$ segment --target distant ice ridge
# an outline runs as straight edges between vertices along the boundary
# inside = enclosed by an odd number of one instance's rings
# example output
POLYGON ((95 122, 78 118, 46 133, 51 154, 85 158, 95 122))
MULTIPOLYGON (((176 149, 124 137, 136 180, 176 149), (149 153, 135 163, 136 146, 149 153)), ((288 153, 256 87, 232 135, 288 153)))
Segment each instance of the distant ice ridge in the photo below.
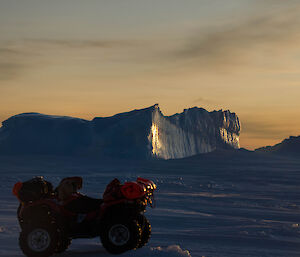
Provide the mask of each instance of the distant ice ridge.
POLYGON ((105 157, 146 159, 155 158, 169 159, 174 158, 181 158, 225 148, 239 148, 240 123, 236 114, 229 111, 215 111, 209 112, 202 108, 195 108, 185 109, 182 113, 164 117, 157 104, 148 108, 117 114, 111 117, 97 117, 90 121, 71 117, 47 115, 36 113, 25 113, 13 116, 2 123, 3 125, 0 129, 0 154, 43 154, 66 155, 81 155, 105 157))

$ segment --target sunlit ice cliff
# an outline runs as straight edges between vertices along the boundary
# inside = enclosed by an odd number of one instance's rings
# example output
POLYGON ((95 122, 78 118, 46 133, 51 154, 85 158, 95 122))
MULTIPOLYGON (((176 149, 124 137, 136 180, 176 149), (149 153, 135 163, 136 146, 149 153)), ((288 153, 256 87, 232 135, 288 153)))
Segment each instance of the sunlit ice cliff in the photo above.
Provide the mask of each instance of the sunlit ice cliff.
POLYGON ((47 115, 36 113, 24 113, 13 116, 3 122, 0 131, 0 154, 42 154, 65 155, 80 155, 116 158, 125 158, 148 159, 154 158, 167 159, 181 158, 225 148, 239 148, 240 123, 236 114, 229 111, 215 111, 209 112, 202 108, 195 108, 186 109, 181 113, 164 117, 157 104, 148 108, 122 113, 109 117, 97 117, 90 121, 82 119, 62 116, 47 115))

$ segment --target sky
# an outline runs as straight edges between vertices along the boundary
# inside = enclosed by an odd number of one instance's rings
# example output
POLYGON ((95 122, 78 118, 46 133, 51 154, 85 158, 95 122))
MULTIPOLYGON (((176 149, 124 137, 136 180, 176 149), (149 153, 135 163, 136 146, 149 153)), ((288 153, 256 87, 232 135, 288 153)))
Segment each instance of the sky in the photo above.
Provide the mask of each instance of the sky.
POLYGON ((240 140, 242 148, 253 149, 263 146, 278 143, 288 136, 300 134, 300 18, 300 1, 292 0, 150 0, 24 0, 0 0, 0 122, 13 115, 25 112, 38 112, 47 114, 72 116, 88 119, 98 116, 109 116, 134 109, 145 108, 158 102, 164 115, 171 115, 182 111, 186 108, 197 106, 210 110, 230 110, 239 116, 242 126, 240 140))

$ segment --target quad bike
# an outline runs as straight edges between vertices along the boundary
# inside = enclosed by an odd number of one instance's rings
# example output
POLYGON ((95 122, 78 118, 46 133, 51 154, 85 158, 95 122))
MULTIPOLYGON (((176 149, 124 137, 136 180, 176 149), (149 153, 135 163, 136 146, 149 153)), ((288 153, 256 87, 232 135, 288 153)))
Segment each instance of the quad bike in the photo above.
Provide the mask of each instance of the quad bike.
MULTIPOLYGON (((70 244, 72 239, 79 238, 89 238, 100 237, 103 247, 109 252, 113 254, 119 254, 129 250, 139 248, 145 245, 149 240, 151 233, 151 226, 144 213, 148 204, 153 208, 154 200, 154 192, 156 185, 151 181, 146 179, 140 178, 133 182, 126 182, 122 184, 115 178, 107 187, 103 195, 103 199, 94 199, 92 200, 94 207, 89 209, 87 213, 81 213, 75 212, 67 208, 68 204, 62 204, 53 189, 51 183, 47 182, 42 177, 38 177, 24 183, 20 182, 15 184, 13 192, 21 202, 18 211, 18 218, 21 229, 19 240, 20 247, 24 254, 29 257, 47 257, 53 254, 62 252, 66 250, 70 244), (29 182, 30 186, 25 183, 29 182)), ((81 201, 90 201, 92 199, 81 195, 81 201)), ((79 179, 79 185, 81 177, 74 177, 70 179, 79 179)))

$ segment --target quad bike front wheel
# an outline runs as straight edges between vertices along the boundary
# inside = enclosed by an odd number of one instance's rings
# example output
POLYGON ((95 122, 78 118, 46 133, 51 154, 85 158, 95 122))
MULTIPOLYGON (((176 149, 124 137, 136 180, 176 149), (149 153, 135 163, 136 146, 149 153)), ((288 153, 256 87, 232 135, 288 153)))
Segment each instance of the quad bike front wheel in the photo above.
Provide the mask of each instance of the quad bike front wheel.
POLYGON ((29 257, 47 257, 53 255, 57 250, 60 245, 61 239, 60 231, 55 223, 48 223, 44 224, 31 224, 30 226, 26 226, 20 233, 19 242, 20 247, 24 254, 29 257))
POLYGON ((138 222, 141 227, 142 234, 141 235, 141 240, 138 246, 138 248, 140 248, 146 245, 148 242, 151 236, 151 225, 149 221, 144 215, 140 214, 138 216, 138 222))
POLYGON ((109 221, 104 223, 103 224, 100 236, 102 243, 103 247, 109 252, 113 254, 120 254, 124 252, 132 249, 136 249, 139 245, 141 240, 141 228, 139 224, 136 220, 131 220, 113 219, 109 221))

